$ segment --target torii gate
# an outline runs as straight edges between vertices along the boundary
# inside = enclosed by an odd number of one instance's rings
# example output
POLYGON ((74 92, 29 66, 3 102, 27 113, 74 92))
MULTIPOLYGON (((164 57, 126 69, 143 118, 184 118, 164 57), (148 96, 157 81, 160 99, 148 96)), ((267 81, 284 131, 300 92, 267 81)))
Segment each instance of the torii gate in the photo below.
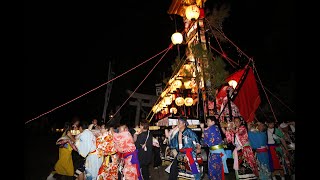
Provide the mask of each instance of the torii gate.
MULTIPOLYGON (((133 106, 136 106, 135 126, 139 124, 140 117, 141 107, 150 107, 152 108, 155 103, 156 102, 158 97, 153 95, 138 93, 134 93, 131 98, 135 98, 137 100, 133 101, 130 101, 129 104, 133 106)), ((125 91, 129 94, 130 94, 133 92, 129 90, 125 91)))

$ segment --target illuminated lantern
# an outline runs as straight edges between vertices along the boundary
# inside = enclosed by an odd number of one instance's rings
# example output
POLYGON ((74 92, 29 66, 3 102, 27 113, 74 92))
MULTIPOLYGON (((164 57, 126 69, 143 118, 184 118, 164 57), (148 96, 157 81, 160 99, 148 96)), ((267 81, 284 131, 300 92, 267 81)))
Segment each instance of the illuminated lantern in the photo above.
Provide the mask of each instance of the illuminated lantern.
POLYGON ((192 62, 195 62, 195 58, 194 58, 193 54, 189 54, 191 55, 188 55, 188 60, 192 62))
POLYGON ((184 67, 184 69, 190 72, 192 70, 192 66, 189 64, 185 64, 184 67))
POLYGON ((231 80, 228 82, 229 86, 231 86, 235 89, 237 85, 237 82, 235 80, 231 80))
POLYGON ((165 109, 164 107, 164 113, 167 114, 169 113, 169 110, 167 106, 165 109))
POLYGON ((166 106, 165 102, 163 98, 160 102, 160 107, 165 108, 163 107, 167 107, 167 104, 166 106))
POLYGON ((180 88, 182 86, 182 82, 179 80, 175 80, 172 85, 175 89, 180 88))
POLYGON ((197 20, 200 14, 200 9, 195 5, 191 5, 187 7, 185 13, 188 20, 197 20))
POLYGON ((184 98, 182 97, 177 97, 175 100, 175 102, 177 106, 181 106, 184 105, 184 98))
POLYGON ((192 82, 190 79, 189 81, 185 81, 184 84, 185 89, 191 89, 192 87, 192 82))
POLYGON ((177 112, 177 108, 175 107, 171 107, 170 110, 171 115, 172 114, 176 114, 177 112))
POLYGON ((168 96, 164 97, 164 102, 166 105, 170 105, 172 102, 172 98, 168 96))
POLYGON ((190 97, 189 97, 185 98, 184 102, 185 100, 185 105, 188 106, 194 105, 193 104, 193 99, 190 97))
POLYGON ((182 35, 180 32, 175 32, 177 33, 172 34, 171 38, 172 42, 174 45, 179 44, 181 44, 183 40, 183 36, 182 35))

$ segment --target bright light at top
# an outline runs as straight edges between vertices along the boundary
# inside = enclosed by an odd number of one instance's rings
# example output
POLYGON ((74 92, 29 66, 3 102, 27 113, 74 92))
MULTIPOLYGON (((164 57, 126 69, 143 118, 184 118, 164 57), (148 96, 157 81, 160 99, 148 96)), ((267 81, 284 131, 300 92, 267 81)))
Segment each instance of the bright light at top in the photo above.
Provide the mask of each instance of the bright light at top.
POLYGON ((229 86, 231 86, 235 89, 237 85, 237 82, 235 80, 231 80, 228 82, 229 86))

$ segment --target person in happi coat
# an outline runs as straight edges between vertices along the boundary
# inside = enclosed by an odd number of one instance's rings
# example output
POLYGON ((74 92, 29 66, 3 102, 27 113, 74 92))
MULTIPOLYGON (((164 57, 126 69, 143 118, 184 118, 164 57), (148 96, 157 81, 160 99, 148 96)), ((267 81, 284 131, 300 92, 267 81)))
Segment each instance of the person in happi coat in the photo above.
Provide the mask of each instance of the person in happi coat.
POLYGON ((215 123, 214 119, 215 120, 216 119, 213 115, 213 117, 207 118, 207 125, 208 127, 203 129, 203 139, 205 144, 209 147, 208 168, 208 173, 209 179, 224 180, 224 173, 228 173, 228 168, 226 163, 227 157, 227 156, 224 150, 223 140, 221 136, 221 133, 219 128, 215 123))
POLYGON ((79 129, 81 133, 78 136, 76 142, 76 146, 80 155, 85 158, 85 174, 86 180, 92 180, 97 178, 99 169, 102 163, 102 158, 98 155, 96 143, 96 138, 92 132, 87 128, 89 128, 88 123, 84 122, 81 124, 79 129))
POLYGON ((289 165, 289 162, 285 160, 285 154, 287 151, 287 146, 284 139, 284 135, 280 129, 276 127, 275 128, 275 123, 271 121, 270 121, 266 123, 268 127, 267 130, 267 139, 268 145, 269 161, 270 169, 272 173, 273 179, 277 179, 276 178, 275 176, 279 173, 281 177, 282 180, 286 179, 285 178, 284 176, 286 169, 287 165, 289 165))
MULTIPOLYGON (((165 129, 165 135, 168 140, 168 148, 170 153, 173 158, 173 160, 170 165, 166 168, 166 171, 171 174, 169 174, 169 180, 176 180, 178 175, 178 168, 177 155, 179 150, 178 141, 179 128, 178 125, 173 125, 171 130, 165 129)), ((166 156, 168 154, 165 154, 165 158, 166 156)))
POLYGON ((141 180, 143 179, 141 173, 140 167, 137 150, 132 136, 129 131, 127 126, 125 125, 121 125, 118 129, 118 133, 114 133, 113 135, 113 139, 115 144, 115 147, 118 153, 120 160, 120 167, 121 177, 125 179, 126 180, 141 180))
POLYGON ((178 123, 179 133, 177 139, 178 137, 178 147, 175 148, 179 150, 177 155, 178 165, 179 174, 185 174, 188 176, 192 175, 191 176, 196 180, 200 180, 201 176, 198 163, 196 158, 197 154, 201 153, 201 146, 199 142, 198 137, 191 129, 187 127, 188 125, 187 119, 184 117, 179 117, 178 119, 178 123), (190 169, 184 168, 187 167, 183 164, 187 162, 190 169))
POLYGON ((266 130, 267 128, 265 124, 258 122, 256 125, 252 123, 248 123, 248 130, 249 128, 248 135, 249 141, 252 148, 255 152, 257 158, 257 162, 259 169, 259 178, 262 180, 269 180, 271 177, 271 173, 269 165, 269 157, 267 145, 267 137, 266 130))
POLYGON ((97 138, 97 148, 99 156, 103 156, 103 162, 99 170, 97 180, 117 180, 118 178, 118 163, 119 158, 116 150, 114 141, 113 140, 113 128, 107 127, 103 124, 100 127, 101 134, 97 138))
POLYGON ((235 126, 231 127, 226 130, 224 126, 221 130, 225 133, 227 140, 228 143, 233 143, 234 146, 235 144, 235 148, 233 152, 234 163, 233 167, 236 173, 236 178, 239 179, 256 179, 260 176, 259 175, 258 169, 255 157, 249 142, 248 135, 247 127, 246 127, 242 118, 240 117, 235 117, 233 121, 235 126))

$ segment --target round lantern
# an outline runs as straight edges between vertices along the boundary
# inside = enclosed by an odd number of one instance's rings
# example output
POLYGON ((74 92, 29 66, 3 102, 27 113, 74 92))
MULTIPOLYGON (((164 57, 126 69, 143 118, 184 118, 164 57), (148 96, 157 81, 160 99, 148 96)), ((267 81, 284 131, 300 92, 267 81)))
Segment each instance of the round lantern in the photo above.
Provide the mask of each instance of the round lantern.
POLYGON ((177 106, 181 106, 184 105, 184 98, 182 97, 177 97, 175 100, 175 102, 177 106))
POLYGON ((167 114, 169 113, 169 110, 167 106, 165 109, 164 107, 164 113, 167 114))
POLYGON ((172 98, 168 96, 164 97, 164 102, 166 105, 170 105, 172 102, 172 98))
POLYGON ((188 106, 192 106, 193 104, 193 99, 190 97, 189 97, 185 98, 184 102, 185 100, 185 105, 188 106))
POLYGON ((176 114, 177 112, 177 108, 175 107, 171 107, 170 110, 171 115, 172 114, 176 114))
POLYGON ((183 36, 182 35, 180 32, 175 32, 177 33, 172 34, 171 38, 172 42, 174 45, 179 44, 181 44, 183 40, 183 36))
POLYGON ((175 89, 176 87, 176 89, 181 87, 182 86, 182 82, 179 80, 175 80, 172 85, 175 89))
POLYGON ((197 20, 200 14, 200 9, 195 5, 191 5, 187 7, 185 13, 188 20, 197 20))
POLYGON ((188 60, 192 62, 195 62, 195 58, 194 58, 193 54, 189 54, 191 55, 188 55, 188 60))
POLYGON ((185 89, 191 89, 192 87, 192 82, 190 79, 189 81, 185 81, 184 84, 185 89))
POLYGON ((235 80, 231 80, 227 83, 235 89, 237 85, 237 82, 235 80))
POLYGON ((160 102, 160 107, 165 108, 163 107, 167 107, 167 105, 164 100, 163 98, 160 102))

